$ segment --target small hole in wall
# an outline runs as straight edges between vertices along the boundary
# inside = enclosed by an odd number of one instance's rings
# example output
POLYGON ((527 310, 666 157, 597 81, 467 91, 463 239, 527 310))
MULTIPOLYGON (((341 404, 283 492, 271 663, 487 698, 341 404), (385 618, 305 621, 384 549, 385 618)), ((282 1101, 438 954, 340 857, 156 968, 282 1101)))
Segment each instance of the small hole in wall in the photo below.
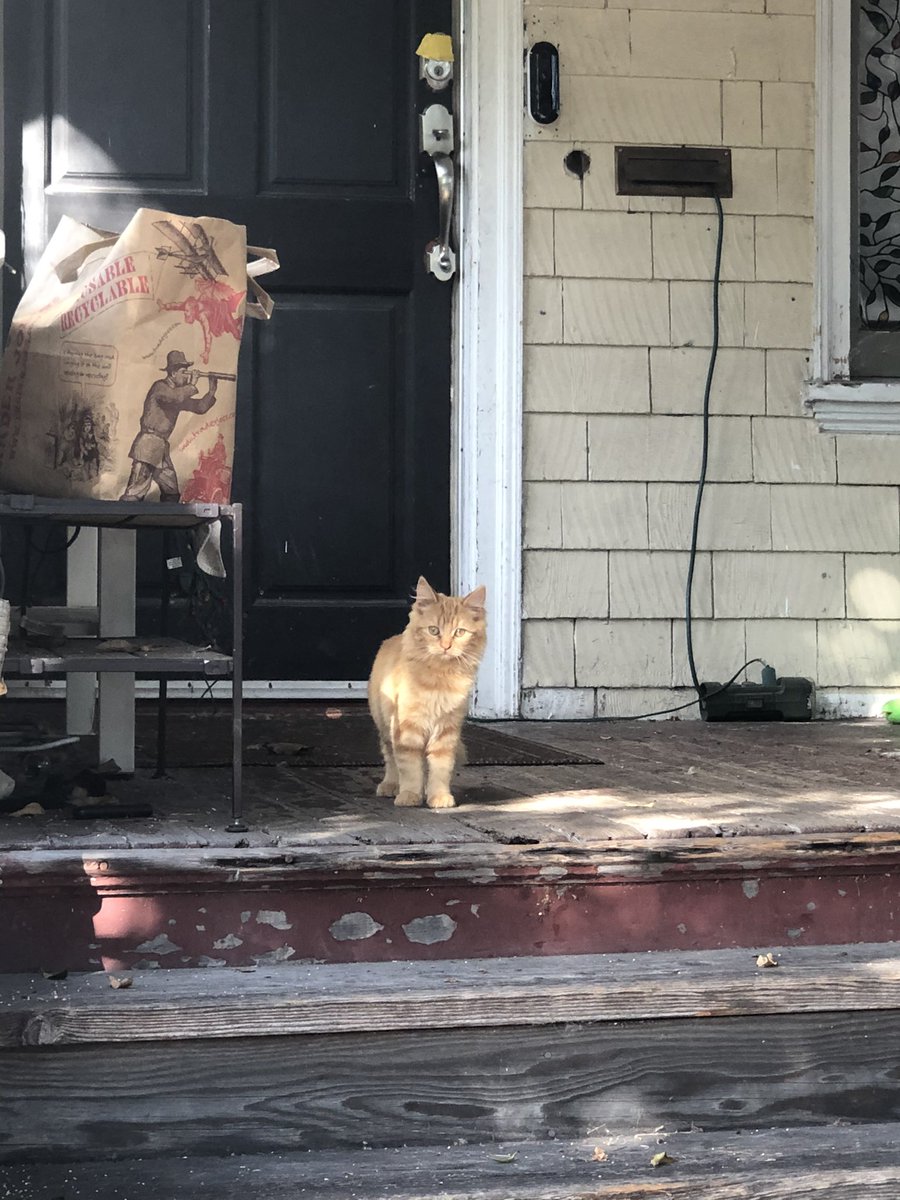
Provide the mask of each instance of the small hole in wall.
POLYGON ((572 150, 564 157, 564 165, 567 171, 581 180, 590 169, 590 156, 585 152, 581 150, 572 150))

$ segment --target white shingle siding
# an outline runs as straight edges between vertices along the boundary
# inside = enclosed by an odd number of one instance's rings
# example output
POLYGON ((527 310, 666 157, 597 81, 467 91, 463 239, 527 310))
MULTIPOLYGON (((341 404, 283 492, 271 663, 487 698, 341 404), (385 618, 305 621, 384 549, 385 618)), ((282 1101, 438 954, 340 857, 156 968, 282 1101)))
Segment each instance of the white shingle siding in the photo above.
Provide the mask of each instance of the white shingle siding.
POLYGON ((711 335, 711 278, 716 226, 710 201, 616 195, 613 146, 623 143, 725 145, 731 148, 735 196, 727 201, 722 271, 720 351, 712 393, 710 458, 694 583, 694 648, 701 679, 726 681, 747 657, 764 657, 783 675, 806 675, 847 709, 862 696, 900 687, 900 439, 820 435, 801 404, 812 339, 813 266, 814 0, 569 0, 526 6, 526 45, 545 37, 561 47, 561 120, 545 128, 526 120, 525 420, 523 714, 530 717, 620 716, 676 704, 691 697, 684 631, 684 580, 700 453, 700 413, 711 335), (573 147, 587 152, 592 166, 582 182, 562 162, 573 147))
MULTIPOLYGON (((771 549, 771 489, 764 485, 745 483, 741 484, 708 484, 701 509, 698 544, 709 550, 765 551, 771 549)), ((688 550, 690 543, 690 534, 697 487, 691 483, 653 483, 648 486, 649 547, 654 550, 688 550)))
POLYGON ((628 347, 535 345, 525 347, 524 358, 525 408, 537 412, 645 412, 650 410, 650 383, 648 350, 641 347, 628 347))
POLYGON ((573 621, 526 620, 523 629, 523 660, 522 683, 524 688, 540 688, 572 687, 575 681, 574 672, 573 621))
MULTIPOLYGON (((653 348, 650 352, 650 373, 653 393, 652 408, 655 413, 702 413, 703 392, 710 354, 706 348, 681 346, 674 348, 653 348)), ((752 414, 763 415, 766 410, 766 373, 765 352, 757 349, 724 348, 719 351, 711 396, 711 410, 719 414, 737 415, 752 414)))

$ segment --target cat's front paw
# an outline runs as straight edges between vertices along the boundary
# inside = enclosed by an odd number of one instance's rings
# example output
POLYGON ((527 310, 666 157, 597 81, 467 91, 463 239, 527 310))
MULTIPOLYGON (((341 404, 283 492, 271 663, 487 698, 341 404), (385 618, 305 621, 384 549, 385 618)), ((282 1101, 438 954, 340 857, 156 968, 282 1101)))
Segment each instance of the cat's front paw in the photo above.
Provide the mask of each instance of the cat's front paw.
POLYGON ((376 789, 376 796, 396 796, 398 788, 398 783, 394 781, 390 781, 386 779, 379 783, 376 789))
POLYGON ((456 803, 455 799, 451 793, 441 793, 427 797, 427 806, 432 809, 445 809, 455 807, 456 803))
POLYGON ((395 806, 404 807, 417 807, 422 805, 422 800, 421 795, 410 790, 401 790, 396 796, 394 803, 395 806))

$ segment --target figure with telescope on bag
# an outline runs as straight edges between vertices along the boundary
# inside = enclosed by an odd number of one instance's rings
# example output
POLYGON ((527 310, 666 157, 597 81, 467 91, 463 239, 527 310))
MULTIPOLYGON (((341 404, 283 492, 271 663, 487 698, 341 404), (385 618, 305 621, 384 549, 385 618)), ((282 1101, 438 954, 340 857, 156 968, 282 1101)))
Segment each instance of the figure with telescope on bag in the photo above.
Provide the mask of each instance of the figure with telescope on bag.
POLYGON ((174 430, 179 415, 183 410, 203 415, 215 405, 218 379, 236 376, 219 376, 213 373, 190 371, 193 364, 181 350, 171 350, 167 355, 164 378, 154 382, 146 395, 140 422, 140 430, 129 451, 132 464, 129 480, 120 500, 144 500, 153 482, 157 484, 161 502, 179 502, 180 487, 171 457, 169 439, 174 430), (194 381, 202 374, 208 376, 208 391, 200 396, 194 381))

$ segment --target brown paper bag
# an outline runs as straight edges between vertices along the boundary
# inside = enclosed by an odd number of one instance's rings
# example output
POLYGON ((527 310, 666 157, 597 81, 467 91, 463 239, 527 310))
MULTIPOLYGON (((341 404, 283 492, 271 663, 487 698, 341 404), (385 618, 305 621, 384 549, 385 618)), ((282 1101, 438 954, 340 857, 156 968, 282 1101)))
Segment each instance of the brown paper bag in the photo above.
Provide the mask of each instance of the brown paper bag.
POLYGON ((237 361, 244 316, 269 317, 273 304, 255 278, 278 267, 275 251, 247 246, 245 229, 220 218, 188 217, 140 208, 121 235, 97 230, 64 216, 40 260, 14 316, 0 374, 0 489, 59 498, 128 499, 228 503, 234 448, 237 361))

